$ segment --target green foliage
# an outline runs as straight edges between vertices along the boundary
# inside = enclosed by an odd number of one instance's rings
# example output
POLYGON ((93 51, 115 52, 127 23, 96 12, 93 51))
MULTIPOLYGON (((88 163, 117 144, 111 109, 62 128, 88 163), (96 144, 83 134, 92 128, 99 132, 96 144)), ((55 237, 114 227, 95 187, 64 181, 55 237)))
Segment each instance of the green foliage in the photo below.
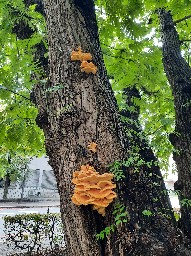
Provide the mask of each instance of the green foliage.
POLYGON ((115 222, 115 226, 118 226, 119 224, 126 223, 128 220, 128 216, 129 218, 128 212, 126 210, 124 205, 120 204, 116 204, 114 208, 114 210, 112 214, 114 215, 115 219, 114 218, 115 222))
POLYGON ((135 171, 134 169, 134 172, 139 172, 139 167, 143 165, 143 164, 147 164, 150 168, 150 163, 146 163, 143 159, 141 159, 140 155, 138 153, 130 152, 130 156, 129 156, 127 161, 124 161, 124 166, 129 167, 134 167, 135 171))
POLYGON ((22 0, 14 0, 12 1, 1 1, 0 4, 0 176, 2 176, 6 157, 8 153, 20 155, 40 156, 45 153, 44 146, 44 136, 42 131, 37 126, 35 121, 38 111, 30 101, 30 92, 35 81, 31 80, 31 74, 35 73, 40 75, 42 71, 39 69, 38 64, 33 61, 34 55, 34 46, 42 41, 45 42, 44 38, 45 34, 45 28, 44 17, 39 13, 35 11, 35 4, 26 9, 22 0), (29 31, 34 31, 28 39, 22 39, 22 30, 19 37, 16 36, 15 29, 23 23, 27 26, 29 31))
POLYGON ((128 222, 129 216, 128 212, 126 210, 124 205, 117 203, 114 207, 114 211, 112 213, 114 216, 114 224, 110 225, 112 226, 107 227, 98 234, 96 236, 97 240, 102 240, 111 234, 111 232, 114 232, 116 227, 119 225, 121 225, 128 222))
POLYGON ((102 240, 111 234, 111 232, 114 232, 115 228, 114 229, 114 225, 110 225, 112 226, 107 227, 98 234, 96 234, 96 239, 98 240, 102 240))
POLYGON ((181 216, 180 217, 180 212, 174 212, 174 216, 176 221, 179 221, 181 216))
MULTIPOLYGON (((159 24, 156 10, 163 7, 172 12, 174 20, 180 19, 188 14, 191 9, 191 1, 172 1, 162 0, 158 1, 140 0, 128 0, 116 1, 96 0, 96 8, 100 39, 105 62, 110 80, 116 96, 120 110, 126 107, 124 103, 124 99, 122 95, 123 88, 135 86, 139 91, 141 96, 140 100, 132 99, 136 105, 140 107, 140 120, 145 135, 149 140, 151 146, 159 160, 159 164, 163 170, 167 170, 169 157, 173 149, 168 139, 169 134, 174 130, 174 115, 173 98, 170 88, 163 70, 159 29, 159 24)), ((48 81, 41 77, 45 77, 37 62, 33 61, 35 45, 42 42, 47 46, 46 37, 46 30, 44 18, 40 13, 36 12, 36 5, 34 4, 25 9, 23 0, 14 0, 8 1, 2 0, 0 3, 0 113, 0 150, 5 154, 10 151, 30 155, 40 155, 44 152, 43 147, 44 139, 42 131, 36 126, 35 121, 37 114, 37 110, 29 101, 31 88, 37 81, 45 85, 48 81), (28 39, 17 38, 15 32, 16 27, 23 22, 32 32, 28 39), (30 79, 33 73, 39 75, 39 81, 30 79)), ((185 39, 189 40, 182 43, 183 55, 189 60, 190 43, 189 28, 191 22, 191 18, 177 24, 177 29, 181 40, 185 39)), ((123 173, 115 164, 114 171, 117 180, 123 178, 123 173)), ((50 93, 62 89, 65 85, 57 85, 52 88, 47 88, 45 93, 50 93)))
POLYGON ((144 216, 148 216, 149 217, 153 215, 153 213, 149 210, 143 210, 142 213, 144 216))
POLYGON ((187 198, 183 199, 180 201, 180 202, 182 206, 184 206, 191 207, 191 200, 189 199, 185 199, 187 198))
POLYGON ((7 154, 2 154, 1 156, 0 154, 0 159, 1 173, 0 177, 8 174, 10 178, 10 180, 14 182, 18 180, 23 181, 30 171, 28 165, 31 159, 30 157, 24 156, 17 154, 13 155, 7 154))
POLYGON ((110 170, 114 175, 114 178, 118 181, 124 178, 125 178, 125 176, 122 169, 121 170, 122 164, 123 163, 116 161, 114 163, 109 166, 110 170))
MULTIPOLYGON (((129 156, 127 160, 121 161, 116 161, 110 165, 109 164, 109 169, 114 175, 114 179, 115 177, 116 181, 122 180, 124 177, 125 179, 124 170, 123 170, 126 166, 126 168, 130 168, 134 170, 134 173, 139 172, 139 170, 143 165, 148 167, 149 168, 154 165, 157 165, 157 163, 152 161, 148 162, 144 161, 141 157, 139 153, 135 152, 131 151, 129 151, 129 156)), ((152 175, 152 174, 153 173, 149 174, 152 175)))
MULTIPOLYGON (((125 108, 124 100, 122 96, 122 92, 123 88, 135 86, 140 91, 141 99, 135 103, 140 107, 140 121, 145 135, 149 140, 151 146, 159 160, 160 167, 164 170, 167 170, 169 157, 173 150, 173 148, 168 138, 169 134, 174 130, 174 113, 173 98, 170 87, 167 81, 166 76, 163 70, 159 24, 156 10, 159 8, 165 8, 171 11, 174 21, 187 16, 191 9, 191 1, 169 1, 165 0, 155 1, 144 0, 128 1, 124 0, 120 1, 115 1, 97 0, 97 16, 102 49, 104 54, 104 59, 112 86, 114 90, 120 109, 125 108)), ((190 41, 190 33, 189 28, 191 24, 191 19, 186 20, 177 24, 177 29, 181 40, 188 39, 182 43, 183 54, 189 61, 190 41)))

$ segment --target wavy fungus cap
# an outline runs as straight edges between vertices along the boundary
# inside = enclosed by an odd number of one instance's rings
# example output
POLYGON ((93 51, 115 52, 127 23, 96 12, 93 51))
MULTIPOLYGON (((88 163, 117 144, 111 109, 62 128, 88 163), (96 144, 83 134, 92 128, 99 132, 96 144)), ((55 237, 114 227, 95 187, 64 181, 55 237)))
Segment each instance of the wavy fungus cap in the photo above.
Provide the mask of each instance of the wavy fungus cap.
POLYGON ((82 62, 83 61, 91 61, 92 59, 92 55, 90 53, 86 53, 82 52, 81 47, 79 47, 78 46, 77 51, 72 51, 71 56, 71 60, 74 61, 78 60, 82 62))
POLYGON ((86 205, 90 204, 93 205, 93 209, 98 211, 102 216, 105 216, 105 209, 117 196, 115 192, 111 190, 117 187, 116 186, 111 180, 112 180, 114 175, 110 173, 99 174, 93 167, 87 164, 88 165, 82 165, 80 169, 80 171, 76 171, 73 173, 73 177, 72 181, 75 185, 74 194, 72 197, 72 202, 77 205, 86 205))
POLYGON ((97 67, 93 64, 93 62, 82 61, 80 68, 81 68, 81 72, 84 72, 88 74, 91 73, 96 74, 97 71, 97 67))

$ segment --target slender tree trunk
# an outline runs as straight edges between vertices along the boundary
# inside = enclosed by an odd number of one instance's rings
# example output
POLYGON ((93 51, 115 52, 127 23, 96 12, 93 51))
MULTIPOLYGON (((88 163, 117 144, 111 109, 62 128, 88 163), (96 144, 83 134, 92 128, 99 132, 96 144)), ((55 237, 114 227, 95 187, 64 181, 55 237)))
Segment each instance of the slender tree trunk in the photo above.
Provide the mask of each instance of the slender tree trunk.
MULTIPOLYGON (((127 139, 126 132, 119 116, 116 102, 107 77, 100 48, 93 0, 44 0, 49 46, 49 72, 45 69, 49 75, 49 79, 46 85, 40 84, 36 85, 31 96, 38 108, 39 112, 37 123, 44 131, 46 142, 46 150, 56 177, 61 200, 61 211, 68 256, 93 256, 121 256, 126 255, 137 256, 150 255, 163 256, 172 255, 176 256, 191 255, 184 247, 185 242, 181 241, 176 229, 168 197, 165 193, 165 189, 160 170, 153 165, 141 164, 138 169, 128 165, 125 162, 130 154, 131 144, 127 139), (108 166, 115 161, 125 161, 121 167, 125 177, 122 181, 118 181, 116 191, 118 196, 116 201, 123 205, 129 216, 128 222, 118 226, 110 236, 102 241, 97 241, 94 235, 115 222, 112 214, 114 203, 107 208, 105 218, 100 215, 89 206, 77 206, 72 203, 71 198, 73 194, 73 186, 71 182, 73 171, 77 170, 83 164, 91 163, 101 174, 109 170, 108 166), (84 52, 90 52, 93 57, 93 62, 98 68, 98 72, 94 75, 80 72, 80 63, 71 61, 71 52, 80 46, 84 52), (97 143, 99 150, 94 154, 87 150, 87 146, 92 141, 97 143), (146 216, 142 213, 145 209, 152 216, 146 216)), ((36 55, 43 55, 38 44, 36 55)))
POLYGON ((179 192, 179 196, 181 209, 181 219, 180 221, 182 230, 191 238, 191 232, 190 234, 191 226, 191 170, 190 172, 191 166, 191 68, 182 56, 180 47, 181 43, 170 13, 163 9, 159 11, 159 16, 161 24, 161 35, 163 43, 163 62, 165 71, 170 84, 172 89, 173 97, 174 95, 175 117, 176 120, 175 125, 175 129, 174 133, 170 135, 170 140, 175 149, 173 156, 177 166, 178 174, 178 180, 175 184, 175 189, 179 192))
MULTIPOLYGON (((3 195, 3 199, 7 199, 8 193, 8 188, 10 185, 10 171, 8 170, 7 169, 5 178, 4 183, 4 188, 3 195)), ((7 158, 8 164, 11 164, 11 157, 9 153, 8 155, 8 160, 7 158)))
MULTIPOLYGON (((21 182, 21 187, 20 185, 21 191, 21 201, 24 197, 25 185, 26 180, 28 176, 28 173, 25 172, 21 182)), ((25 169, 24 172, 26 169, 27 167, 28 169, 27 165, 25 165, 25 169)))
POLYGON ((5 177, 4 184, 3 199, 7 199, 8 193, 8 188, 10 184, 10 176, 8 172, 5 177))

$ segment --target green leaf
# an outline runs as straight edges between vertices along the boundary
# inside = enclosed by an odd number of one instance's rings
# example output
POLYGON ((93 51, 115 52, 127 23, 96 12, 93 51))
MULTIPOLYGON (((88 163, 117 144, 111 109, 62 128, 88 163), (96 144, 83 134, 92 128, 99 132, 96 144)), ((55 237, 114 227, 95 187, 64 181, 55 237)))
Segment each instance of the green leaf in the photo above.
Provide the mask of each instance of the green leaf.
POLYGON ((116 223, 117 226, 121 224, 123 222, 121 220, 117 220, 116 223))
POLYGON ((152 216, 152 212, 149 210, 144 210, 143 209, 142 214, 149 217, 152 216))

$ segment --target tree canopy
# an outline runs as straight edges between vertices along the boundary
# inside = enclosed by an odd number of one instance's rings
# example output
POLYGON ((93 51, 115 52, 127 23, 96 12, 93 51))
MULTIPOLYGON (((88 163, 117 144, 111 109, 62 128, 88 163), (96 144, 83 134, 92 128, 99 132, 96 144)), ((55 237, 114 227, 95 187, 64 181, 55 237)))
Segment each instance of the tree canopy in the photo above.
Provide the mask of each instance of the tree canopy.
POLYGON ((0 162, 1 162, 0 175, 2 175, 3 170, 7 168, 7 154, 24 156, 41 156, 44 152, 44 140, 43 133, 35 123, 35 119, 38 111, 30 101, 30 91, 35 81, 31 78, 34 72, 40 72, 36 63, 33 62, 34 45, 40 42, 43 38, 45 32, 44 19, 39 13, 35 12, 35 4, 26 9, 23 1, 1 1, 0 6, 0 18, 1 22, 0 33, 0 49, 1 53, 0 82, 0 141, 1 145, 0 162), (27 24, 29 28, 33 28, 38 29, 36 33, 32 35, 30 39, 22 40, 22 33, 20 38, 13 33, 18 24, 23 22, 27 24))
MULTIPOLYGON (((174 130, 174 110, 172 93, 163 70, 159 21, 156 10, 164 7, 172 12, 174 20, 178 20, 184 17, 189 13, 191 6, 190 1, 112 1, 112 2, 100 0, 96 2, 96 11, 99 29, 100 40, 109 77, 118 102, 119 108, 123 109, 125 104, 123 94, 123 88, 135 86, 140 91, 141 99, 132 99, 141 109, 140 119, 144 132, 148 139, 161 164, 162 169, 167 171, 169 158, 173 148, 168 139, 168 135, 174 130)), ((13 1, 1 1, 0 6, 1 25, 0 34, 1 54, 0 83, 1 113, 0 131, 1 149, 1 157, 9 151, 15 151, 29 155, 38 155, 39 150, 43 152, 43 135, 40 129, 35 125, 35 118, 37 114, 37 110, 30 102, 30 92, 35 80, 31 78, 32 72, 40 73, 37 63, 33 62, 34 46, 42 41, 46 43, 46 32, 44 18, 40 13, 35 10, 36 4, 30 5, 27 9, 22 0, 15 0, 13 1), (22 31, 19 39, 14 32, 19 23, 27 24, 29 32, 33 30, 37 33, 32 33, 29 39, 22 39, 22 31)), ((190 19, 185 19, 177 25, 178 32, 182 41, 182 50, 185 57, 189 60, 190 43, 189 39, 190 19)), ((42 83, 47 82, 42 79, 42 83)))

